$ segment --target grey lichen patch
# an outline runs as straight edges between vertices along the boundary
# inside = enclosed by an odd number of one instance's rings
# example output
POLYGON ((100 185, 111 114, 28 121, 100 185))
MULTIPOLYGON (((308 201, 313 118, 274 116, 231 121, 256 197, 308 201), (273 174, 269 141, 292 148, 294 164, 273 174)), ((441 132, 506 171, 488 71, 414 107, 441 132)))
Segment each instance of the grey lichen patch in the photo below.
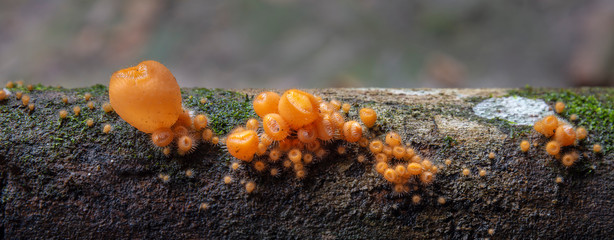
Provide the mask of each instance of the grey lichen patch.
POLYGON ((543 100, 537 99, 531 99, 520 97, 504 97, 502 98, 493 98, 487 99, 476 105, 473 108, 474 113, 478 116, 489 119, 501 118, 508 121, 512 124, 519 125, 531 125, 538 120, 546 116, 553 114, 552 110, 543 100))
POLYGON ((502 132, 497 128, 493 126, 489 126, 465 119, 437 115, 435 118, 436 125, 438 130, 442 135, 451 137, 457 141, 464 142, 480 143, 489 142, 501 142, 508 136, 502 132))

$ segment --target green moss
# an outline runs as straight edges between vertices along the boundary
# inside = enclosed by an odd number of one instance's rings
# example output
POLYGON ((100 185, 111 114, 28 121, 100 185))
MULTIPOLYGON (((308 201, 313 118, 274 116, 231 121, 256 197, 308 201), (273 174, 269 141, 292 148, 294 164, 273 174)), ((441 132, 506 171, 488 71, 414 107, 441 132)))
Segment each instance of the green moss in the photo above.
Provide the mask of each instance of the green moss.
POLYGON ((567 119, 573 114, 577 114, 578 120, 573 124, 586 127, 589 132, 589 137, 580 143, 588 147, 593 144, 597 143, 602 144, 605 153, 614 150, 614 90, 610 89, 590 88, 583 88, 570 90, 539 89, 528 87, 518 90, 510 91, 509 95, 514 95, 531 98, 539 98, 549 102, 552 106, 557 101, 565 102, 566 106, 565 111, 559 115, 567 119))
POLYGON ((240 125, 244 125, 249 118, 258 118, 253 110, 252 105, 252 98, 245 94, 219 89, 205 89, 201 88, 199 89, 182 90, 182 94, 184 107, 206 114, 210 121, 209 126, 216 135, 223 135, 229 132, 235 127, 240 125), (207 101, 203 104, 199 100, 204 97, 207 101))

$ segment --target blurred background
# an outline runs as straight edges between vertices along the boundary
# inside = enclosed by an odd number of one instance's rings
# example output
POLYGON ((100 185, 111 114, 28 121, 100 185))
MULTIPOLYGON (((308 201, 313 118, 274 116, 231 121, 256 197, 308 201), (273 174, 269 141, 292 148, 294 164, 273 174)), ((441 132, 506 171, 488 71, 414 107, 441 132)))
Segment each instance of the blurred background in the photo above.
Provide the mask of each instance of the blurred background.
POLYGON ((259 88, 390 87, 521 87, 526 85, 554 87, 614 85, 614 0, 517 0, 503 1, 481 0, 432 0, 418 1, 396 0, 314 0, 308 1, 286 0, 229 0, 207 1, 185 0, 116 0, 94 1, 60 0, 1 0, 0 5, 0 82, 21 80, 55 86, 83 87, 98 83, 108 85, 108 79, 114 71, 138 64, 141 60, 152 59, 162 62, 173 72, 182 87, 259 88))

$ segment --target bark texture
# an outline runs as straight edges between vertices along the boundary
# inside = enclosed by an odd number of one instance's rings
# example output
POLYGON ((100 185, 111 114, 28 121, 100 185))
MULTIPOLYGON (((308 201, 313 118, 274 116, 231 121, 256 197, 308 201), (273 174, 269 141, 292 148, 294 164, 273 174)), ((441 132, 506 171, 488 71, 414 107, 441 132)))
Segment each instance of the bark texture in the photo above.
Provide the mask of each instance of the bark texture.
MULTIPOLYGON (((482 99, 509 94, 507 89, 413 89, 324 89, 310 91, 326 99, 335 99, 353 104, 348 118, 356 119, 360 107, 373 107, 379 114, 378 126, 370 134, 381 137, 389 130, 395 130, 422 155, 441 167, 434 182, 427 186, 418 185, 403 197, 392 193, 391 186, 373 170, 373 163, 357 163, 357 154, 369 155, 365 149, 349 144, 347 154, 340 155, 334 150, 344 143, 332 142, 326 146, 331 150, 326 158, 309 167, 307 178, 296 180, 290 170, 277 177, 256 173, 251 166, 244 165, 235 172, 228 167, 234 160, 219 146, 201 144, 194 153, 184 156, 166 157, 150 143, 149 136, 130 126, 113 113, 105 114, 99 107, 109 99, 104 86, 81 89, 57 89, 38 86, 34 91, 14 89, 8 100, 0 102, 1 235, 5 238, 31 239, 36 238, 138 238, 151 239, 204 238, 208 239, 279 238, 335 239, 408 239, 541 238, 550 239, 573 238, 607 239, 614 236, 614 181, 613 154, 592 154, 587 143, 576 146, 582 157, 576 166, 566 168, 542 149, 547 140, 525 126, 514 126, 499 120, 486 120, 474 115, 471 108, 482 99), (36 108, 30 112, 13 94, 19 90, 29 95, 36 108), (539 144, 527 153, 520 152, 518 145, 523 138, 539 144), (247 194, 241 182, 252 180, 257 186, 255 193, 247 194), (87 108, 83 96, 87 91, 93 94, 94 110, 87 108), (58 114, 59 109, 69 110, 69 117, 60 121, 58 114), (108 135, 101 132, 105 123, 114 128, 108 135), (74 116, 71 110, 75 105, 82 108, 80 116, 74 116), (169 174, 170 180, 163 183, 159 174, 169 174), (223 181, 224 176, 232 176, 233 182, 227 185, 223 181), (96 124, 88 128, 85 123, 90 117, 96 124), (461 171, 466 168, 472 173, 463 177, 461 171), (195 173, 191 178, 184 173, 188 169, 195 173), (67 104, 61 102, 63 95, 69 99, 67 104), (486 170, 486 176, 479 176, 479 170, 486 170), (418 203, 412 201, 414 196, 421 197, 418 203), (443 164, 446 159, 452 160, 449 166, 443 164), (494 158, 487 157, 490 152, 496 153, 494 158), (560 176, 563 183, 554 182, 560 176), (446 203, 437 202, 441 196, 446 203)), ((254 114, 250 107, 251 98, 261 90, 235 90, 183 89, 184 106, 197 112, 207 112, 215 131, 222 135, 254 114)))

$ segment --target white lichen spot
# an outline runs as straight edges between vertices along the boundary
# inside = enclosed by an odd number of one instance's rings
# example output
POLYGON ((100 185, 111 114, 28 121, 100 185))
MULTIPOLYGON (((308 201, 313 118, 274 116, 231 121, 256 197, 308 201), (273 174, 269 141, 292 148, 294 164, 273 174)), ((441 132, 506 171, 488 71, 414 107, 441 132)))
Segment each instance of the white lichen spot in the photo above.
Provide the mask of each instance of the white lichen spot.
POLYGON ((512 124, 519 125, 532 125, 538 120, 546 116, 554 114, 552 110, 543 100, 539 99, 534 100, 521 97, 506 97, 502 98, 490 98, 474 106, 473 110, 475 114, 481 117, 489 119, 500 118, 508 121, 512 124))

